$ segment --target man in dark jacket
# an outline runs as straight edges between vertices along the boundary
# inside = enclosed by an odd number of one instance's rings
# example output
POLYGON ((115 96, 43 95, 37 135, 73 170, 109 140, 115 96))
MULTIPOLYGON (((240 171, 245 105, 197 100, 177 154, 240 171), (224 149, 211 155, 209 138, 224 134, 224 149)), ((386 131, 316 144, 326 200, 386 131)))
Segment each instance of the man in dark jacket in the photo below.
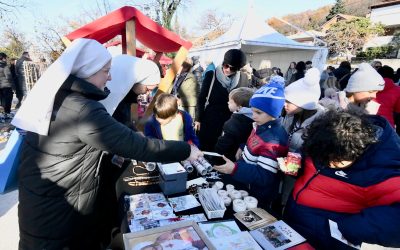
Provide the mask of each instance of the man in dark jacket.
POLYGON ((13 81, 11 73, 9 68, 7 64, 7 55, 4 53, 0 53, 0 105, 3 107, 4 111, 4 119, 8 119, 12 118, 10 114, 13 95, 12 87, 13 85, 13 81))
POLYGON ((361 117, 343 112, 330 111, 316 119, 309 128, 303 146, 306 156, 303 166, 304 172, 296 181, 293 193, 286 207, 285 216, 285 221, 309 241, 311 245, 318 249, 355 249, 346 243, 357 245, 363 243, 376 244, 388 247, 400 247, 400 170, 400 140, 390 125, 382 116, 367 116, 361 117), (334 226, 338 229, 343 237, 332 237, 334 226))
POLYGON ((25 61, 31 61, 30 57, 28 52, 25 51, 17 61, 16 64, 16 74, 17 78, 16 87, 16 97, 18 98, 18 102, 16 106, 18 108, 19 108, 21 104, 23 99, 26 95, 27 94, 26 83, 24 64, 25 61))
POLYGON ((333 74, 336 78, 340 86, 340 90, 341 90, 345 89, 349 80, 351 71, 351 66, 350 62, 346 61, 342 61, 339 66, 338 68, 333 71, 333 74))

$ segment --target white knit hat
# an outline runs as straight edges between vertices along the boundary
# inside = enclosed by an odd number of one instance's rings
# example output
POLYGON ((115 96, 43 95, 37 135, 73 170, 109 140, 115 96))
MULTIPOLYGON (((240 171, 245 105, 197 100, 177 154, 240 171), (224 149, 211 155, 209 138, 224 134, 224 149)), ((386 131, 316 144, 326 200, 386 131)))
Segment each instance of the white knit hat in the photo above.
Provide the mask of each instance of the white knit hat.
POLYGON ((353 73, 348 82, 347 86, 344 90, 345 92, 352 93, 370 91, 380 91, 384 89, 384 85, 385 83, 383 78, 370 64, 366 63, 362 63, 358 66, 358 70, 354 73, 353 73))
POLYGON ((318 103, 321 93, 319 82, 320 80, 320 71, 316 68, 311 68, 306 72, 305 77, 298 80, 292 83, 285 88, 285 96, 286 100, 296 105, 297 106, 307 110, 312 110, 317 109, 318 103))

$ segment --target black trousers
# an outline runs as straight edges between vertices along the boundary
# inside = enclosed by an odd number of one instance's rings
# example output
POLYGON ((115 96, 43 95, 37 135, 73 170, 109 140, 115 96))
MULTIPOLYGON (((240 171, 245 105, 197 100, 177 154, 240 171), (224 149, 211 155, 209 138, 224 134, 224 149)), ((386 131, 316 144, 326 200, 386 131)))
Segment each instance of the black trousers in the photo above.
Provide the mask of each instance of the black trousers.
POLYGON ((4 112, 7 114, 9 114, 11 110, 11 106, 13 97, 13 92, 11 87, 6 87, 8 88, 0 88, 0 105, 4 108, 4 112))

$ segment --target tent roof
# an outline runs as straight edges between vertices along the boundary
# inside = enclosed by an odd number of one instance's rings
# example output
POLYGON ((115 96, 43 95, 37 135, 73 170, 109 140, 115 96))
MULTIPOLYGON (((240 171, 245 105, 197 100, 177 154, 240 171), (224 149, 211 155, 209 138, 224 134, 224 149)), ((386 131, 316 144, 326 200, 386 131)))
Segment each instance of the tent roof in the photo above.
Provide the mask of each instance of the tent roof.
POLYGON ((67 38, 72 41, 78 38, 89 38, 94 39, 101 43, 105 43, 116 36, 125 33, 125 23, 129 20, 135 19, 136 39, 140 41, 145 46, 156 52, 173 52, 178 51, 181 46, 185 47, 186 49, 190 49, 192 45, 191 42, 184 40, 174 33, 164 28, 146 16, 134 7, 125 6, 110 13, 66 35, 67 38))
MULTIPOLYGON (((164 65, 168 65, 172 64, 172 59, 164 55, 162 55, 159 61, 160 64, 164 65)), ((109 43, 104 46, 107 48, 113 47, 117 47, 121 46, 121 41, 116 41, 109 43)), ((136 48, 136 52, 135 56, 141 58, 147 52, 139 48, 136 48)), ((154 55, 150 54, 149 56, 148 54, 148 59, 154 60, 154 55)), ((120 51, 122 51, 121 48, 120 51)))
POLYGON ((248 53, 255 53, 268 51, 281 50, 281 48, 306 49, 316 50, 320 48, 294 41, 281 34, 271 27, 260 17, 255 13, 253 8, 249 8, 247 15, 241 19, 233 23, 229 30, 221 36, 207 44, 199 48, 194 48, 190 51, 200 51, 206 49, 210 49, 242 44, 250 45, 254 45, 254 51, 252 51, 251 46, 245 46, 248 53))

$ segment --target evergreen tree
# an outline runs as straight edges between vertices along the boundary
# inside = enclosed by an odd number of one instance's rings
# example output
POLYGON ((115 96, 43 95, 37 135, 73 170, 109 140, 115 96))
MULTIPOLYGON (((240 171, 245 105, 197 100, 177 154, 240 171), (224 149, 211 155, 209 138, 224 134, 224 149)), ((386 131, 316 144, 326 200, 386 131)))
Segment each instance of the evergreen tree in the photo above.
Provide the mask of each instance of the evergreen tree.
POLYGON ((331 8, 329 13, 326 17, 326 21, 328 21, 332 18, 337 14, 341 14, 345 13, 345 6, 343 0, 336 0, 336 1, 335 5, 331 8))

